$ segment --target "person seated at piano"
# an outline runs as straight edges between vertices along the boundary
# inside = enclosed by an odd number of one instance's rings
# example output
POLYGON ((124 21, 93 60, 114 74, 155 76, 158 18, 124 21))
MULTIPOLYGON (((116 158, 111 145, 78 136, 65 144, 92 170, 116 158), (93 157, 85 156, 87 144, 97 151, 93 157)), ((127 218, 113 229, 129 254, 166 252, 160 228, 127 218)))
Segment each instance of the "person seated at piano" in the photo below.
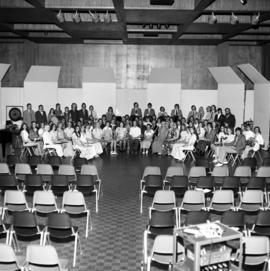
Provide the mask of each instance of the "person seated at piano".
POLYGON ((55 149, 56 152, 58 156, 63 157, 63 150, 61 144, 57 144, 53 142, 50 132, 50 127, 47 123, 44 128, 43 138, 43 142, 44 144, 43 149, 48 149, 50 148, 55 149))
POLYGON ((139 105, 136 101, 133 105, 133 108, 132 108, 130 116, 131 116, 134 121, 136 117, 142 117, 142 112, 140 107, 139 109, 139 105))
POLYGON ((151 121, 155 115, 156 117, 155 111, 152 107, 152 103, 148 103, 147 106, 147 107, 144 112, 144 120, 146 117, 150 117, 149 118, 151 121))
POLYGON ((38 150, 38 143, 34 141, 31 140, 29 136, 29 131, 28 127, 26 123, 23 123, 21 128, 20 131, 20 135, 22 140, 23 146, 27 148, 31 154, 31 155, 36 154, 38 154, 38 152, 33 149, 37 148, 38 150))
POLYGON ((41 123, 45 123, 43 124, 47 123, 47 116, 45 110, 44 112, 44 108, 43 105, 39 105, 38 110, 37 112, 36 110, 35 116, 36 122, 39 128, 40 126, 41 128, 41 123))

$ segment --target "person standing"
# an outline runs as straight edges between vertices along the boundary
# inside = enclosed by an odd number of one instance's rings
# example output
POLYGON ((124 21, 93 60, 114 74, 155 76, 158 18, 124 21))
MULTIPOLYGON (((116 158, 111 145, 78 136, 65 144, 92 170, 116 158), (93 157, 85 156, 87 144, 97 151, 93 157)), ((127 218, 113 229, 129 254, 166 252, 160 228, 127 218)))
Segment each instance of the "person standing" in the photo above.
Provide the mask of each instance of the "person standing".
POLYGON ((35 113, 32 109, 32 107, 31 103, 29 103, 27 104, 27 108, 23 113, 23 122, 27 124, 27 127, 30 127, 32 123, 33 121, 34 123, 36 119, 35 118, 35 113))
POLYGON ((152 120, 153 117, 156 116, 155 111, 152 107, 152 103, 148 103, 147 106, 147 107, 144 112, 144 118, 148 117, 152 120))
POLYGON ((225 119, 224 121, 225 127, 228 127, 232 129, 233 131, 236 123, 235 117, 232 113, 231 115, 231 111, 230 108, 226 108, 225 111, 225 119))
POLYGON ((37 125, 40 127, 41 127, 41 123, 46 124, 47 122, 47 116, 45 110, 44 112, 44 108, 43 105, 39 105, 38 110, 37 112, 36 110, 35 116, 37 125))
POLYGON ((86 108, 86 104, 84 103, 82 103, 81 108, 78 113, 79 115, 79 120, 84 124, 87 122, 88 118, 88 110, 86 108))

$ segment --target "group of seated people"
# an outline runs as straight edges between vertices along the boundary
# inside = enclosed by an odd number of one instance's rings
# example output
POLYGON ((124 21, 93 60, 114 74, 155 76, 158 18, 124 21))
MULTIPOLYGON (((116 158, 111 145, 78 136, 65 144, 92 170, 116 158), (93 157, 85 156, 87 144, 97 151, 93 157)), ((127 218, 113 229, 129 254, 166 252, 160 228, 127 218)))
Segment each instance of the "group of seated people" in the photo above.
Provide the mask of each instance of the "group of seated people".
POLYGON ((151 103, 148 103, 143 115, 138 103, 135 102, 130 115, 118 116, 114 113, 113 108, 109 107, 107 112, 99 118, 91 104, 88 111, 85 103, 81 104, 81 109, 77 110, 77 105, 73 103, 70 110, 67 106, 63 113, 60 104, 50 110, 48 117, 41 104, 37 112, 33 112, 31 104, 27 104, 27 108, 23 113, 23 123, 21 129, 21 135, 24 145, 34 147, 36 152, 41 155, 45 149, 55 149, 58 156, 73 157, 77 151, 82 158, 90 159, 97 157, 104 151, 116 154, 118 150, 134 154, 140 153, 144 154, 153 153, 169 155, 180 161, 184 161, 186 157, 186 151, 193 151, 195 148, 200 151, 212 150, 214 154, 214 161, 218 166, 227 163, 226 158, 227 153, 241 153, 242 158, 248 157, 251 151, 257 151, 264 143, 259 127, 252 128, 249 124, 235 130, 235 117, 227 107, 224 115, 221 108, 216 109, 215 105, 206 107, 206 113, 201 106, 197 112, 196 105, 191 105, 191 110, 186 118, 182 114, 179 104, 175 104, 169 115, 162 105, 157 115, 151 103))

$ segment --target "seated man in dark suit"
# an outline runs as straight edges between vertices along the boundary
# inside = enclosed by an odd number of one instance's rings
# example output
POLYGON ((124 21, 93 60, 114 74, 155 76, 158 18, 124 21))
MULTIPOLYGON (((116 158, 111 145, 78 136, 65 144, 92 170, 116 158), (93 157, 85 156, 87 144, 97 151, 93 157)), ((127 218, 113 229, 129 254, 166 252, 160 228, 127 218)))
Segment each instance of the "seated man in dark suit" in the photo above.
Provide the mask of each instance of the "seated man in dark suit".
POLYGON ((134 107, 132 108, 130 116, 131 116, 134 121, 136 119, 134 118, 141 117, 142 117, 142 112, 140 108, 139 107, 138 103, 136 101, 134 104, 134 107))
POLYGON ((35 116, 36 122, 39 128, 41 124, 41 123, 45 123, 43 124, 47 123, 47 116, 45 110, 44 112, 44 108, 43 105, 39 105, 38 110, 37 112, 36 110, 35 116))
POLYGON ((82 103, 81 108, 78 112, 79 116, 79 120, 83 123, 86 123, 88 119, 88 110, 86 108, 86 104, 84 103, 82 103))
POLYGON ((149 119, 152 120, 155 115, 156 117, 155 111, 152 107, 152 103, 148 103, 147 106, 147 107, 144 112, 144 118, 147 117, 151 118, 149 119))
POLYGON ((171 116, 173 119, 175 123, 177 120, 181 120, 183 116, 182 113, 182 112, 180 108, 179 104, 175 104, 174 107, 174 108, 171 112, 171 116))

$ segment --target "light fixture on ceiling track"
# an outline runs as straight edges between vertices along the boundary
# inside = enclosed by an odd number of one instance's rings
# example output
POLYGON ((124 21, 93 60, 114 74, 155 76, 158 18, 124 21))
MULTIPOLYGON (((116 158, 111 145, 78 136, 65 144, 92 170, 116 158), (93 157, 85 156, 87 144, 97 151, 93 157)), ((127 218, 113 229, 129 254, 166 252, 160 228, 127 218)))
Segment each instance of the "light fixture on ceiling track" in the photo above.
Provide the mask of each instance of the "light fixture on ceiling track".
POLYGON ((251 25, 257 25, 260 21, 260 13, 258 13, 258 14, 253 16, 252 19, 251 23, 253 24, 251 25))
POLYGON ((90 10, 89 13, 91 17, 92 22, 96 23, 100 22, 100 20, 99 15, 95 13, 94 15, 90 10))
POLYGON ((65 18, 64 15, 60 9, 58 13, 56 16, 56 17, 59 22, 60 23, 64 23, 65 22, 65 18))
POLYGON ((80 15, 76 9, 75 15, 74 13, 73 18, 74 23, 80 23, 81 22, 81 18, 80 15))
POLYGON ((230 20, 230 23, 233 25, 235 25, 239 23, 239 18, 232 12, 230 20))
POLYGON ((108 9, 106 13, 104 16, 104 21, 105 23, 109 23, 112 22, 112 17, 110 13, 109 14, 108 9))
POLYGON ((242 5, 246 5, 247 4, 247 0, 240 0, 240 2, 242 5))
POLYGON ((214 13, 213 11, 212 14, 209 16, 208 21, 209 24, 216 24, 217 22, 217 18, 214 13))

